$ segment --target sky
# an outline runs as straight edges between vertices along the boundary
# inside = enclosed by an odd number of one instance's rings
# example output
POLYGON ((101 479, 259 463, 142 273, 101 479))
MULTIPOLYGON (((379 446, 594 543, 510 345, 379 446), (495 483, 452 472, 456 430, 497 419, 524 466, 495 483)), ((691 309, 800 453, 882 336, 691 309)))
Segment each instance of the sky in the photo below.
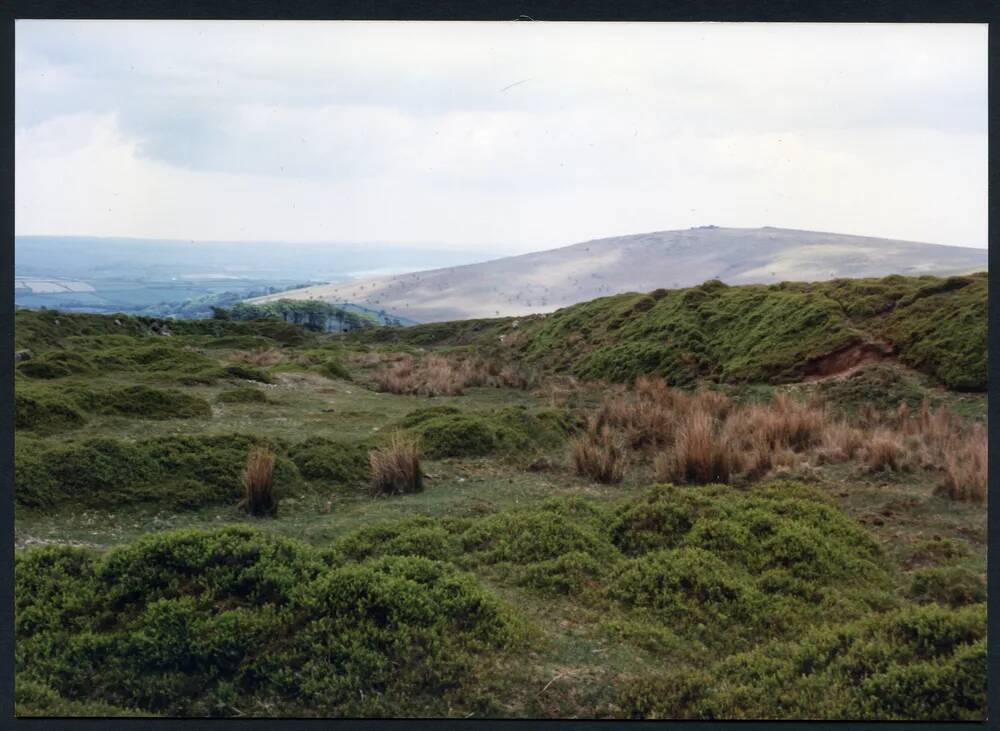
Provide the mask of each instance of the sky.
POLYGON ((388 242, 473 248, 500 253, 532 251, 608 236, 709 225, 741 227, 774 226, 979 247, 987 246, 987 25, 453 22, 17 21, 15 44, 15 228, 18 235, 82 235, 211 240, 388 242))

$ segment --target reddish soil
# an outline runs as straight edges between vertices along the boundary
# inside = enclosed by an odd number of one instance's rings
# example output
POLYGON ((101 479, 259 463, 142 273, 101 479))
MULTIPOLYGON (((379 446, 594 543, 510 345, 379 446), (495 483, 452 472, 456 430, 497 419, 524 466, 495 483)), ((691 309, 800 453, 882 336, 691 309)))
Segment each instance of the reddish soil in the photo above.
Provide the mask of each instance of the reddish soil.
POLYGON ((845 377, 869 364, 894 358, 894 349, 892 345, 884 342, 868 342, 850 346, 810 361, 806 366, 804 381, 816 381, 845 377))

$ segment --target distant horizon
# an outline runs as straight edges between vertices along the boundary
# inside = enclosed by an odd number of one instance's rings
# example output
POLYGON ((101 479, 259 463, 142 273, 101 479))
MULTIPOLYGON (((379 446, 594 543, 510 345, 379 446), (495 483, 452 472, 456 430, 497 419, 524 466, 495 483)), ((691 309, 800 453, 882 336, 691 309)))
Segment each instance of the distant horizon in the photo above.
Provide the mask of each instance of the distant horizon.
MULTIPOLYGON (((129 236, 61 233, 27 234, 15 233, 15 239, 73 238, 81 239, 135 241, 143 242, 209 244, 277 244, 299 246, 331 246, 376 245, 390 247, 450 251, 476 251, 487 245, 467 244, 453 244, 431 241, 395 241, 368 239, 354 239, 302 240, 265 238, 259 239, 224 239, 146 236, 129 236)), ((628 232, 581 239, 549 246, 518 250, 510 249, 497 256, 516 256, 572 246, 593 241, 668 232, 713 228, 736 230, 754 230, 773 229, 811 234, 832 234, 870 239, 878 239, 956 248, 988 249, 988 241, 982 245, 954 243, 866 234, 845 231, 770 225, 744 226, 703 224, 697 225, 628 232)))

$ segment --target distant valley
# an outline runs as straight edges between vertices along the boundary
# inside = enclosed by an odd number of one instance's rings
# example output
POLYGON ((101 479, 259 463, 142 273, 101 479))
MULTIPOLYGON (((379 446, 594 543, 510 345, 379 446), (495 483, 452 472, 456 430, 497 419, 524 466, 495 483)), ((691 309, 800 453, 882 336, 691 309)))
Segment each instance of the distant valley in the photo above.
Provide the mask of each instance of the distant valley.
POLYGON ((274 242, 223 242, 64 236, 19 236, 15 238, 15 304, 21 307, 58 309, 66 312, 139 314, 163 317, 197 318, 210 316, 212 306, 228 306, 252 296, 275 293, 309 284, 345 282, 355 278, 472 263, 489 257, 471 250, 370 243, 307 244, 274 242))

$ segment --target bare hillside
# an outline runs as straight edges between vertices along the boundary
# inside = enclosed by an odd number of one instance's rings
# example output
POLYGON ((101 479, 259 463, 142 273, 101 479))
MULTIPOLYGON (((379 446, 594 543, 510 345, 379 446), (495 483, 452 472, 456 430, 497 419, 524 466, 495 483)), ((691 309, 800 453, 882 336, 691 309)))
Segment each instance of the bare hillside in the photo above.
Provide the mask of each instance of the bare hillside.
POLYGON ((692 286, 709 279, 719 279, 730 284, 773 283, 785 280, 814 281, 845 277, 963 273, 987 269, 987 250, 981 249, 767 227, 756 229, 702 227, 684 230, 656 232, 594 240, 560 248, 467 265, 295 290, 253 300, 262 301, 279 297, 321 299, 331 303, 353 303, 424 322, 547 312, 605 295, 692 286))

